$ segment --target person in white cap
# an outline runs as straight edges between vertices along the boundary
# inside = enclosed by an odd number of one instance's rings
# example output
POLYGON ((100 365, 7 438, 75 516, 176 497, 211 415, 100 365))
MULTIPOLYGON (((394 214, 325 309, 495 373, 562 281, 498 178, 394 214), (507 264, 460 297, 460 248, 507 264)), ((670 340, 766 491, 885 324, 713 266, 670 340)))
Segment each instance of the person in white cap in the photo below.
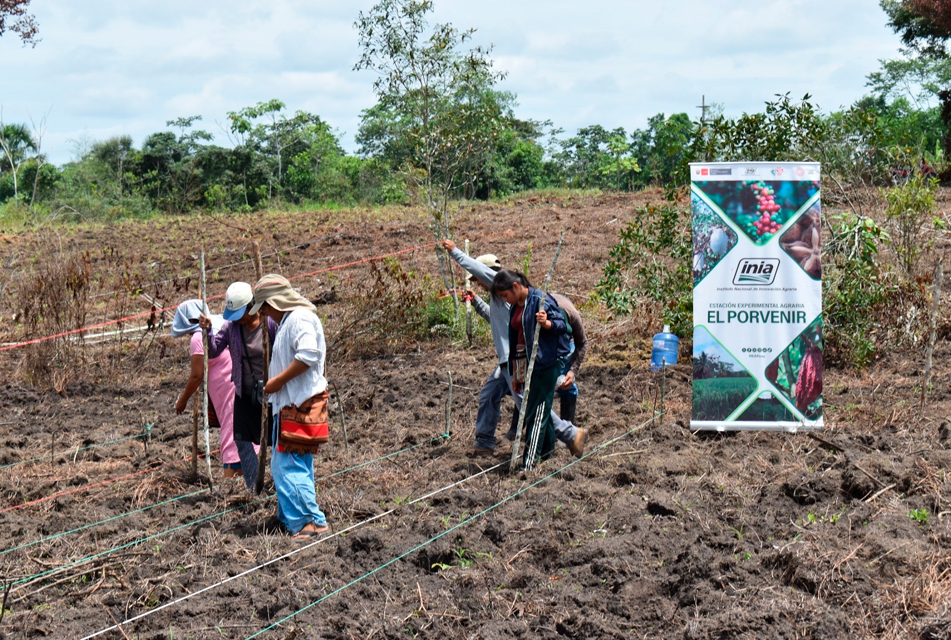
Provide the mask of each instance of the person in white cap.
MULTIPOLYGON (((233 438, 233 412, 234 390, 231 379, 232 363, 229 354, 209 354, 208 365, 208 396, 220 429, 220 454, 224 469, 224 477, 228 478, 237 475, 240 464, 239 453, 233 438)), ((173 337, 189 336, 190 372, 188 381, 175 406, 176 412, 180 414, 186 410, 188 401, 201 385, 204 375, 204 349, 201 329, 202 307, 202 300, 193 299, 182 302, 177 308, 170 332, 173 337)), ((212 315, 210 319, 206 317, 207 326, 220 327, 224 322, 221 316, 212 315)))
MULTIPOLYGON (((471 452, 473 456, 493 456, 497 440, 495 435, 499 420, 501 403, 506 394, 511 394, 517 407, 521 407, 522 395, 512 390, 511 376, 508 370, 510 305, 497 296, 491 296, 488 304, 478 297, 473 301, 477 312, 490 323, 494 345, 497 353, 498 365, 485 381, 480 391, 475 433, 475 445, 471 452)), ((481 287, 486 291, 490 290, 496 273, 503 267, 495 254, 485 254, 473 259, 457 248, 452 240, 446 239, 441 242, 442 246, 460 266, 475 277, 481 287)), ((554 425, 556 438, 567 446, 573 455, 580 457, 583 453, 586 431, 552 413, 552 421, 554 425)))
MULTIPOLYGON (((240 460, 240 470, 248 489, 254 491, 258 472, 258 460, 257 453, 260 445, 264 362, 261 314, 248 312, 248 307, 254 299, 250 284, 236 281, 227 288, 223 318, 225 323, 216 331, 209 319, 202 315, 200 319, 201 327, 209 331, 209 356, 216 357, 227 348, 232 361, 231 376, 234 387, 233 433, 240 460)), ((268 318, 267 323, 272 344, 277 328, 276 323, 268 318)))

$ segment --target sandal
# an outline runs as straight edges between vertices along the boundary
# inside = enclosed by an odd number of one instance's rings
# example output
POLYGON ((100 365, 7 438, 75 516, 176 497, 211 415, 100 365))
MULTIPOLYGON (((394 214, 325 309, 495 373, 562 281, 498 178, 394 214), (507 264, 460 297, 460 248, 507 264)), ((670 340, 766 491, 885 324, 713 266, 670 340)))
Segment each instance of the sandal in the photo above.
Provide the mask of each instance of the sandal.
POLYGON ((329 526, 325 525, 321 527, 314 525, 314 529, 308 529, 306 524, 305 527, 298 531, 292 538, 296 540, 305 540, 313 537, 317 537, 329 531, 329 526))

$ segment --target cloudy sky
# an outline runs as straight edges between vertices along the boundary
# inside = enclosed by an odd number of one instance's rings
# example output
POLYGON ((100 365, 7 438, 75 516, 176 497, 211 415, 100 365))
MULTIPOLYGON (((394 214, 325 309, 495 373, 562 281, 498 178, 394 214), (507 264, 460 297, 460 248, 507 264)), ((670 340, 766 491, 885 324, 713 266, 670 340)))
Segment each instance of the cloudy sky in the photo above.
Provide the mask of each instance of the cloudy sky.
MULTIPOLYGON (((808 91, 825 111, 849 104, 864 93, 865 76, 878 68, 878 60, 896 56, 900 41, 887 27, 877 0, 548 0, 435 0, 434 21, 476 28, 476 43, 493 45, 496 67, 509 73, 502 87, 518 94, 518 117, 552 121, 570 133, 587 124, 640 129, 650 115, 685 111, 697 118, 701 98, 722 104, 728 116, 758 110, 775 94, 789 92, 797 99, 808 91)), ((229 144, 223 132, 226 112, 278 97, 291 109, 317 113, 339 131, 346 149, 353 151, 360 111, 374 104, 372 73, 351 71, 359 55, 353 23, 360 10, 368 10, 374 1, 282 0, 87 0, 79 2, 32 0, 42 40, 35 48, 24 47, 10 32, 0 39, 0 104, 5 122, 37 122, 48 113, 43 148, 56 164, 71 160, 77 143, 128 133, 138 146, 147 134, 164 129, 166 120, 201 114, 204 128, 215 134, 220 144, 229 144)))

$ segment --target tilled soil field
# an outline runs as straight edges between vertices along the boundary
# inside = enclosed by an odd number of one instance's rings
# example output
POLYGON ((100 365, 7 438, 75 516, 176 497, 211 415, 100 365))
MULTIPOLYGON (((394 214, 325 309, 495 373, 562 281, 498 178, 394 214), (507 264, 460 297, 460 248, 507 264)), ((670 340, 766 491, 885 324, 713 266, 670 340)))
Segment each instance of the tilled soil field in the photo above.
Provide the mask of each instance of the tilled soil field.
MULTIPOLYGON (((530 259, 532 281, 542 283, 562 228, 567 231, 552 288, 571 296, 585 317, 593 343, 580 377, 579 423, 590 431, 585 457, 576 461, 564 448, 529 475, 508 473, 507 441, 493 458, 470 458, 478 389, 495 364, 491 338, 477 325, 472 343, 428 317, 422 292, 441 287, 437 259, 431 246, 373 262, 354 262, 431 243, 427 222, 411 209, 165 220, 6 238, 3 259, 8 268, 0 331, 6 341, 22 340, 25 294, 34 272, 25 267, 42 246, 85 254, 89 272, 87 325, 148 310, 148 303, 111 290, 142 292, 163 308, 197 294, 197 250, 208 251, 210 294, 221 294, 232 279, 254 280, 247 237, 261 239, 265 271, 300 277, 295 283, 318 304, 329 340, 328 377, 334 384, 334 442, 317 456, 318 499, 333 528, 325 537, 304 542, 291 539, 278 523, 269 485, 259 497, 224 479, 215 455, 211 485, 202 459, 196 481, 191 472, 191 416, 176 416, 173 407, 187 376, 187 345, 159 331, 10 349, 1 355, 6 382, 0 394, 0 579, 4 585, 0 637, 171 640, 190 638, 845 638, 951 638, 951 345, 945 332, 936 347, 933 392, 921 405, 921 352, 887 354, 863 372, 828 369, 825 373, 826 429, 820 433, 692 433, 690 365, 675 365, 662 376, 648 372, 649 335, 658 329, 650 308, 635 318, 611 319, 589 296, 616 236, 648 195, 535 199, 470 206, 456 213, 456 237, 472 239, 474 253, 492 251, 508 266, 530 259), (42 357, 74 357, 75 367, 36 372, 42 357), (24 380, 48 380, 40 392, 24 380)), ((513 404, 506 398, 500 434, 513 404)))

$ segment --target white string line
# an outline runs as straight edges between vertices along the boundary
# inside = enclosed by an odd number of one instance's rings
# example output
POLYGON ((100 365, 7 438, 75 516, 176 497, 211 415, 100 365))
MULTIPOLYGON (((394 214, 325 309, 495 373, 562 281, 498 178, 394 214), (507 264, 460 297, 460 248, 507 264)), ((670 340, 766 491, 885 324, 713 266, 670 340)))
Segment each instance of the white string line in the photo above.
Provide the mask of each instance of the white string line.
POLYGON ((338 531, 272 559, 262 564, 230 577, 220 582, 210 585, 133 617, 84 637, 80 640, 89 640, 108 632, 119 629, 124 625, 135 622, 157 612, 232 581, 264 568, 272 564, 290 557, 333 538, 347 533, 393 513, 405 507, 430 498, 442 492, 479 477, 504 465, 503 462, 446 486, 399 506, 338 531))
POLYGON ((531 489, 552 478, 569 468, 587 459, 597 452, 638 431, 645 426, 651 423, 664 413, 654 410, 654 416, 643 423, 602 444, 580 458, 572 461, 544 477, 526 486, 493 505, 439 533, 429 540, 395 557, 360 577, 323 596, 300 609, 261 629, 244 640, 250 640, 259 636, 304 612, 322 602, 369 577, 379 571, 410 555, 460 528, 465 526, 531 489))

